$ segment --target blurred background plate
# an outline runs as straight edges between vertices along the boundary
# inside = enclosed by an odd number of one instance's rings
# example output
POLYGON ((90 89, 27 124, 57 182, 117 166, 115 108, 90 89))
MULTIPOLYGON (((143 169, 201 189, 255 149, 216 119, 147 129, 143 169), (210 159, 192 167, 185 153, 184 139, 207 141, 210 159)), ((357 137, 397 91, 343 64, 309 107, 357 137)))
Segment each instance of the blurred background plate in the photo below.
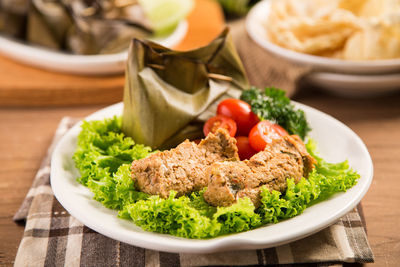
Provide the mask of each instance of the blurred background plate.
POLYGON ((312 66, 317 71, 325 71, 341 73, 373 74, 396 73, 400 73, 400 59, 375 60, 373 61, 355 61, 336 59, 311 55, 297 52, 284 48, 270 42, 267 33, 266 27, 273 27, 273 25, 265 25, 268 16, 270 11, 271 0, 264 0, 255 5, 250 11, 246 19, 246 29, 251 38, 262 47, 269 52, 292 62, 312 66))
MULTIPOLYGON (((80 105, 109 104, 122 101, 123 90, 124 86, 124 73, 121 71, 115 75, 83 75, 81 72, 76 75, 60 72, 53 69, 47 70, 23 63, 22 61, 17 61, 0 54, 0 71, 2 79, 0 79, 0 106, 16 107, 73 106, 80 105)), ((194 49, 207 44, 213 39, 220 34, 224 27, 225 23, 223 14, 219 4, 214 0, 196 0, 195 5, 193 9, 186 19, 188 27, 187 32, 182 40, 172 48, 183 51, 194 49)), ((124 64, 117 67, 123 71, 124 64)), ((94 69, 98 66, 94 64, 94 69)), ((65 63, 56 63, 61 65, 65 63)))
MULTIPOLYGON (((12 39, 6 37, 0 36, 0 53, 19 62, 33 66, 49 70, 74 74, 90 75, 116 74, 124 72, 125 65, 125 61, 127 57, 127 51, 115 54, 97 55, 76 55, 59 52, 31 45, 12 39)), ((188 25, 187 21, 181 21, 174 31, 169 35, 160 39, 153 39, 153 41, 157 42, 164 46, 172 48, 181 42, 184 38, 188 29, 188 25)))
POLYGON ((400 74, 365 75, 359 75, 345 74, 322 72, 315 72, 317 73, 312 73, 306 76, 306 81, 327 91, 340 95, 350 97, 371 97, 396 91, 400 89, 400 74))

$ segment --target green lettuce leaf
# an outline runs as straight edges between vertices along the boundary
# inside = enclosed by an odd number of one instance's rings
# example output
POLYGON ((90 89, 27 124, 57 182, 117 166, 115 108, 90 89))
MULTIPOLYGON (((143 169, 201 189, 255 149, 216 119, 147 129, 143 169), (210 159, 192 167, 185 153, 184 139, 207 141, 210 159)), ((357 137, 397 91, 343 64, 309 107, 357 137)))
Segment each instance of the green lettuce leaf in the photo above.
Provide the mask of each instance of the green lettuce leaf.
POLYGON ((248 197, 239 199, 235 204, 228 207, 218 207, 216 212, 213 216, 213 222, 219 230, 219 235, 246 231, 257 227, 261 225, 261 219, 260 215, 255 213, 255 209, 254 205, 248 197))
POLYGON ((77 145, 77 149, 73 156, 73 160, 81 175, 77 180, 92 191, 96 200, 101 202, 105 206, 112 209, 121 209, 126 203, 130 203, 147 197, 146 194, 135 191, 129 168, 132 161, 138 159, 146 157, 151 151, 149 147, 137 144, 130 138, 125 136, 121 130, 121 117, 114 117, 112 118, 96 121, 84 121, 82 125, 82 130, 78 136, 77 145))
POLYGON ((217 235, 210 218, 201 214, 201 212, 190 205, 190 197, 184 196, 175 199, 176 192, 171 191, 170 195, 167 199, 163 199, 158 196, 152 196, 146 200, 141 200, 133 204, 125 206, 123 211, 119 215, 125 218, 127 213, 135 223, 137 225, 148 231, 171 234, 176 236, 190 238, 206 238, 217 235))

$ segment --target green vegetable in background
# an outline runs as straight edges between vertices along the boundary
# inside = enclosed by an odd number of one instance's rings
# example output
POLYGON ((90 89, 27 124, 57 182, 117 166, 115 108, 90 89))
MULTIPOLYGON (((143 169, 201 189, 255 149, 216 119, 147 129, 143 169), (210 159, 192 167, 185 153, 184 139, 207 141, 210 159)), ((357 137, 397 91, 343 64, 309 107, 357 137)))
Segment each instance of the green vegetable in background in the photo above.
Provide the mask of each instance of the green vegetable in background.
POLYGON ((266 119, 278 124, 288 131, 289 134, 295 134, 299 136, 304 140, 307 134, 311 129, 307 122, 304 112, 301 110, 295 109, 294 105, 290 103, 290 99, 285 96, 285 91, 273 87, 267 88, 263 91, 253 87, 251 89, 243 91, 240 98, 252 106, 252 111, 259 116, 260 119, 266 119))
POLYGON ((151 24, 152 27, 157 35, 163 35, 171 33, 176 27, 190 12, 193 8, 194 4, 194 0, 138 0, 138 1, 151 24))
POLYGON ((222 7, 226 15, 231 16, 242 16, 246 14, 249 10, 255 3, 259 2, 259 0, 218 0, 218 1, 222 7))
POLYGON ((210 238, 222 235, 250 230, 271 223, 276 223, 282 220, 290 218, 302 213, 304 209, 339 192, 343 192, 355 185, 360 176, 351 169, 346 161, 341 163, 328 163, 316 155, 316 144, 311 140, 306 146, 308 151, 318 162, 315 169, 310 173, 308 179, 303 179, 296 185, 292 179, 287 180, 288 186, 286 192, 282 193, 275 191, 271 192, 264 188, 261 194, 261 206, 256 209, 251 201, 247 198, 239 199, 237 203, 229 207, 212 207, 203 198, 204 189, 187 196, 176 197, 176 193, 172 191, 168 199, 163 199, 158 196, 150 196, 136 190, 130 172, 131 161, 146 157, 150 152, 149 148, 135 143, 131 138, 125 137, 121 130, 121 118, 114 118, 98 121, 83 122, 81 133, 78 137, 78 147, 73 157, 75 163, 81 174, 78 181, 89 188, 94 194, 94 199, 101 202, 106 207, 117 210, 120 218, 132 220, 135 224, 146 230, 188 238, 210 238))

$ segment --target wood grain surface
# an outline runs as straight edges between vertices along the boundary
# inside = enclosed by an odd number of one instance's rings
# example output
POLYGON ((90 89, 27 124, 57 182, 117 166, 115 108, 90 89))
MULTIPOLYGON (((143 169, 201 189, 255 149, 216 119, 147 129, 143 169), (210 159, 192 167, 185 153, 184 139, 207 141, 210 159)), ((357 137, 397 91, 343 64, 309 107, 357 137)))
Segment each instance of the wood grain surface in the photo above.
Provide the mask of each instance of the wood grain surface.
MULTIPOLYGON (((83 117, 107 105, 122 100, 123 76, 95 77, 72 76, 48 72, 31 68, 0 57, 0 176, 0 266, 12 266, 24 230, 23 226, 15 224, 12 219, 32 183, 33 178, 50 143, 58 123, 63 116, 83 117)), ((294 98, 299 102, 309 105, 329 114, 343 122, 355 131, 365 142, 371 154, 374 164, 374 178, 370 190, 362 201, 367 225, 369 240, 377 261, 370 266, 400 266, 400 153, 400 92, 389 96, 364 99, 350 99, 333 96, 316 89, 304 87, 294 98)), ((201 23, 190 23, 189 34, 178 48, 185 50, 207 43, 205 36, 210 40, 217 35, 223 26, 223 17, 212 0, 198 0, 195 9, 190 18, 201 23)))
MULTIPOLYGON (((116 75, 103 77, 71 75, 43 70, 32 67, 15 62, 3 56, 0 56, 0 106, 27 106, 31 107, 40 106, 66 106, 86 104, 103 104, 116 102, 122 100, 122 95, 124 83, 124 75, 116 75)), ((218 4, 212 0, 196 0, 194 8, 188 18, 188 31, 185 38, 175 49, 182 50, 192 49, 206 44, 218 35, 222 30, 224 26, 224 18, 221 10, 218 4)))
MULTIPOLYGON (((400 93, 380 98, 364 99, 347 99, 333 96, 308 88, 304 88, 294 97, 297 101, 309 105, 327 113, 340 120, 354 130, 365 142, 371 154, 374 164, 374 177, 370 190, 362 201, 367 225, 369 240, 376 258, 376 263, 367 265, 382 266, 400 266, 400 195, 399 191, 400 185, 400 93)), ((0 161, 2 165, 0 173, 0 265, 11 266, 15 257, 18 246, 25 227, 15 224, 12 220, 13 215, 17 210, 29 188, 36 172, 51 140, 58 123, 63 116, 83 117, 104 106, 99 106, 20 108, 0 108, 0 161)))

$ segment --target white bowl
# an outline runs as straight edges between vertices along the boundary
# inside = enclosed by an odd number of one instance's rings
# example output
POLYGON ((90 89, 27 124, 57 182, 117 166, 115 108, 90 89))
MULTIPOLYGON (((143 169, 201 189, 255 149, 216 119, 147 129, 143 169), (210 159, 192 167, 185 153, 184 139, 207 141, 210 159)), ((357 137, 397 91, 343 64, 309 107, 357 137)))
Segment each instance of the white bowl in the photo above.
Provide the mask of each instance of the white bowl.
POLYGON ((255 5, 250 11, 246 19, 246 29, 250 36, 255 42, 268 51, 273 54, 293 62, 305 65, 312 66, 315 71, 335 72, 340 73, 366 74, 399 73, 400 71, 400 59, 396 59, 363 61, 354 61, 328 58, 301 53, 281 47, 269 41, 269 39, 264 24, 270 12, 271 0, 264 0, 255 5))
POLYGON ((307 82, 317 86, 320 88, 335 94, 347 97, 371 97, 394 92, 400 90, 400 74, 392 74, 370 75, 345 74, 322 72, 310 73, 305 77, 307 82))
MULTIPOLYGON (((124 72, 126 59, 128 55, 127 51, 115 54, 97 55, 75 55, 51 50, 31 45, 4 37, 0 36, 0 53, 8 57, 25 64, 53 71, 69 73, 73 74, 90 75, 119 74, 124 72)), ((153 41, 157 42, 166 47, 172 47, 178 44, 186 35, 188 27, 187 21, 182 21, 170 35, 160 39, 154 39, 153 41)))

